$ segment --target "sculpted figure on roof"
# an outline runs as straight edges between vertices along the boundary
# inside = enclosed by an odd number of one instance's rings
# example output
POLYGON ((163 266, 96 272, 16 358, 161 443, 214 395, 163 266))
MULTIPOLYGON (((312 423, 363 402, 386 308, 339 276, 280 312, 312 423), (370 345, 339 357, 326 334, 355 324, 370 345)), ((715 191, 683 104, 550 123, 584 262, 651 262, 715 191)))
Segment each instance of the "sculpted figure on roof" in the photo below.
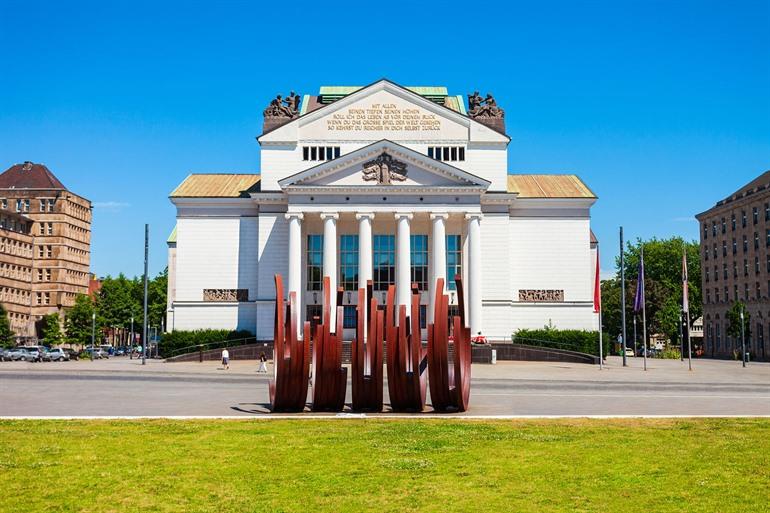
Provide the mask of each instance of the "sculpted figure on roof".
POLYGON ((283 100, 281 95, 277 95, 263 112, 264 117, 283 118, 293 118, 299 116, 300 96, 291 91, 290 95, 283 100))
POLYGON ((489 92, 483 100, 477 91, 471 95, 468 95, 468 102, 469 106, 468 115, 472 118, 504 118, 504 110, 497 106, 496 100, 489 92))

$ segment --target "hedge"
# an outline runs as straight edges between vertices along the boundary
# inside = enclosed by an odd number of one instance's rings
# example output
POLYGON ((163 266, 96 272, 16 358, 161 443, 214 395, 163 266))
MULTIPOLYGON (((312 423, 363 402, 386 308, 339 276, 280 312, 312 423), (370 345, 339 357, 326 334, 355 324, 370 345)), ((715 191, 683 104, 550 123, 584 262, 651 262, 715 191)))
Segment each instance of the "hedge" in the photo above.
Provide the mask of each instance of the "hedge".
MULTIPOLYGON (((512 335, 512 341, 516 343, 561 349, 585 353, 598 356, 599 352, 599 331, 573 330, 547 329, 532 330, 522 329, 512 335)), ((604 356, 608 356, 610 346, 612 341, 605 332, 603 340, 603 350, 604 356)))
POLYGON ((164 356, 169 356, 176 351, 186 347, 205 344, 213 344, 217 342, 232 341, 251 338, 255 341, 253 333, 247 330, 225 330, 203 329, 201 330, 187 331, 177 330, 164 334, 159 346, 160 353, 164 356))

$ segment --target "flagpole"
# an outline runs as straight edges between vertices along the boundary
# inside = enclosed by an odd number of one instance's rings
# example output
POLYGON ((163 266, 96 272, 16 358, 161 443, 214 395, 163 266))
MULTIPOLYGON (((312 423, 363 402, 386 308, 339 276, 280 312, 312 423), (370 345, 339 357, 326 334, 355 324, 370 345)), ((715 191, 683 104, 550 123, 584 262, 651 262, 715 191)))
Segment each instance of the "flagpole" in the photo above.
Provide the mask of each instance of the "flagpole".
POLYGON ((689 371, 692 371, 692 355, 689 320, 689 286, 688 288, 689 278, 687 270, 686 245, 683 248, 683 304, 684 316, 684 335, 687 339, 688 357, 688 365, 689 371))
POLYGON ((598 312, 599 332, 599 362, 600 370, 603 370, 603 340, 602 317, 601 286, 600 278, 599 245, 597 241, 596 252, 595 279, 594 290, 594 309, 597 314, 598 312))
MULTIPOLYGON (((647 341, 646 318, 646 303, 645 292, 644 275, 643 273, 641 278, 642 304, 642 312, 643 334, 643 346, 644 368, 645 372, 647 369, 647 341)), ((643 268, 643 244, 640 248, 640 256, 642 268, 643 268)))
POLYGON ((620 257, 621 279, 621 304, 622 302, 621 311, 622 335, 622 351, 623 367, 627 366, 627 362, 626 349, 627 345, 626 340, 626 308, 625 285, 625 280, 623 232, 623 227, 621 226, 619 231, 620 247, 620 257))

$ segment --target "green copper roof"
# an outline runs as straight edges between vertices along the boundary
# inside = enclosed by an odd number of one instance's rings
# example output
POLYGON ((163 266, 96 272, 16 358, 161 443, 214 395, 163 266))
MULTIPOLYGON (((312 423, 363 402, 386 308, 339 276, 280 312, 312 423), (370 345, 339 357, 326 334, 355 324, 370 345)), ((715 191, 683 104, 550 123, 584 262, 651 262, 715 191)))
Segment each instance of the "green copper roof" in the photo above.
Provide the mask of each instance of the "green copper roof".
POLYGON ((175 225, 172 231, 167 240, 167 243, 176 243, 177 239, 177 226, 175 225))
MULTIPOLYGON (((451 109, 466 115, 466 112, 462 96, 449 96, 446 86, 406 86, 407 89, 435 103, 446 106, 451 109)), ((319 90, 319 103, 324 104, 332 103, 361 89, 361 86, 321 86, 319 90)), ((300 114, 304 113, 304 106, 307 102, 303 102, 300 114)))

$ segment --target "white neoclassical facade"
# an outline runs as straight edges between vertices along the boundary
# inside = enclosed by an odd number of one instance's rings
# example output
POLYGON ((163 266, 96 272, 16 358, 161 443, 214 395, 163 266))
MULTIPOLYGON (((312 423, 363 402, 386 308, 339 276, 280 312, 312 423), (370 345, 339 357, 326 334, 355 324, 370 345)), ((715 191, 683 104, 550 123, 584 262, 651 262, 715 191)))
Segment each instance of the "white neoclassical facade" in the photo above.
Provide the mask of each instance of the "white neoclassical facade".
POLYGON ((389 284, 395 284, 398 304, 409 304, 411 284, 419 286, 423 318, 431 321, 433 289, 437 277, 447 278, 451 305, 458 305, 452 277, 459 273, 465 283, 467 316, 472 332, 505 339, 519 328, 540 328, 549 323, 558 328, 597 329, 592 297, 597 245, 590 230, 590 209, 597 198, 576 175, 510 174, 508 168, 509 137, 502 132, 502 121, 469 115, 461 97, 448 95, 444 87, 406 88, 383 79, 365 87, 323 87, 317 96, 304 95, 297 115, 269 124, 258 140, 261 147, 261 174, 191 174, 169 196, 177 211, 177 225, 169 240, 169 298, 167 327, 178 330, 216 328, 249 330, 265 341, 272 338, 274 307, 274 274, 282 274, 289 291, 295 291, 302 305, 300 322, 320 314, 323 276, 329 275, 333 287, 342 287, 346 334, 351 337, 355 319, 356 290, 372 280, 375 295, 382 301, 389 284))

